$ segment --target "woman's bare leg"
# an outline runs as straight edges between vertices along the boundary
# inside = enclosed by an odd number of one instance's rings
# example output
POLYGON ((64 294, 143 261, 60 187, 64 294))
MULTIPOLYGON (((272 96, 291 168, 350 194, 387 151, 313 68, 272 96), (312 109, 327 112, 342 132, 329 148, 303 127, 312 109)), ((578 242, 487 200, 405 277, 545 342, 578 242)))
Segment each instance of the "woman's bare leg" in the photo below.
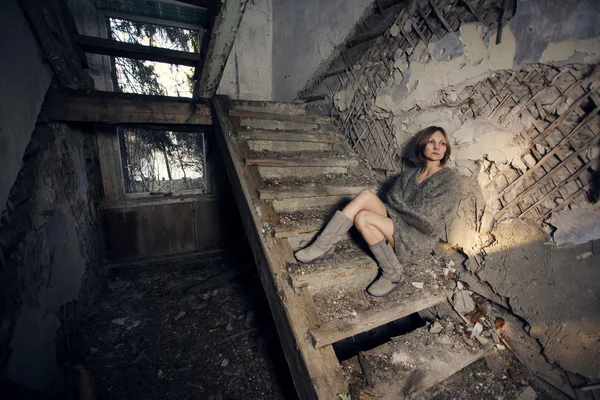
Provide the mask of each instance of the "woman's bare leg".
POLYGON ((394 241, 393 237, 394 229, 393 221, 388 217, 368 210, 361 210, 356 215, 354 219, 354 224, 369 246, 375 245, 380 242, 386 237, 388 241, 393 247, 394 241))
POLYGON ((370 211, 385 217, 387 217, 387 209, 385 205, 376 194, 368 190, 364 190, 358 194, 342 211, 346 216, 352 220, 354 220, 357 214, 361 211, 370 211))

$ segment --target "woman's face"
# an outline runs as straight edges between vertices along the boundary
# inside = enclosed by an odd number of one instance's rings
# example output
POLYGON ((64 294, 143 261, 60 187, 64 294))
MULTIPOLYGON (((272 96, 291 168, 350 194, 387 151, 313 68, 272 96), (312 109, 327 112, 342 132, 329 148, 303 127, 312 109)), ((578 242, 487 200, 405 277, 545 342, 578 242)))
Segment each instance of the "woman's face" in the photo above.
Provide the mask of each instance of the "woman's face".
POLYGON ((446 153, 446 140, 443 135, 440 131, 435 131, 429 139, 424 149, 423 154, 426 159, 430 161, 441 161, 446 153))

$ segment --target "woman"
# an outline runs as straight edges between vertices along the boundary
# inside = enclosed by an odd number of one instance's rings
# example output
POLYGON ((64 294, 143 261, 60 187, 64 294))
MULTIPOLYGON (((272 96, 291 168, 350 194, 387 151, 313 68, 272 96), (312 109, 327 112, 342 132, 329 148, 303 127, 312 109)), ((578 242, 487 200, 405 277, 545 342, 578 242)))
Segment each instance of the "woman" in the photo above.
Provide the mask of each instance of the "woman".
POLYGON ((450 144, 446 132, 441 127, 431 126, 417 133, 415 154, 422 164, 420 169, 403 172, 397 176, 390 190, 383 201, 375 194, 365 189, 341 211, 337 211, 325 228, 313 243, 295 254, 297 260, 304 263, 309 263, 333 257, 335 245, 354 224, 366 241, 377 262, 381 272, 377 279, 367 288, 367 293, 376 297, 386 296, 403 284, 403 267, 401 263, 409 263, 429 254, 445 230, 445 217, 451 214, 457 202, 458 188, 458 175, 451 169, 445 167, 451 153, 450 144))

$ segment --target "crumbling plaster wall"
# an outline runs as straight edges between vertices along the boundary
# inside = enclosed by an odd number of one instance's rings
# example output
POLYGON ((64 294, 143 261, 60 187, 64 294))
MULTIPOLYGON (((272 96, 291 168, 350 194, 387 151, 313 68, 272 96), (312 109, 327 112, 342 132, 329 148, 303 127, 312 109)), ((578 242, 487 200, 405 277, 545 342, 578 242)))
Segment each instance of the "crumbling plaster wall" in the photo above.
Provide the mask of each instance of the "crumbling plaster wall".
MULTIPOLYGON (((513 168, 520 162, 524 143, 515 139, 525 125, 517 118, 508 118, 501 123, 482 117, 461 122, 456 112, 460 91, 479 82, 498 71, 515 70, 531 63, 545 63, 561 66, 573 63, 596 64, 600 62, 600 4, 595 1, 524 0, 518 2, 516 14, 503 30, 501 43, 496 45, 496 32, 476 23, 463 24, 458 32, 450 34, 426 46, 421 42, 409 56, 400 49, 394 56, 396 70, 386 86, 378 91, 376 104, 382 114, 393 118, 397 142, 410 155, 410 139, 414 133, 429 125, 443 125, 451 135, 454 147, 451 165, 473 182, 470 186, 476 191, 487 183, 485 171, 491 166, 498 169, 513 168)), ((530 324, 530 333, 541 341, 548 359, 570 372, 577 373, 593 381, 600 378, 599 360, 600 302, 597 296, 600 277, 598 247, 600 232, 592 226, 600 220, 597 211, 585 210, 586 204, 575 205, 569 210, 553 215, 558 228, 552 237, 541 230, 539 224, 520 220, 510 220, 496 225, 490 210, 490 199, 483 190, 484 197, 464 196, 458 215, 448 233, 448 241, 461 245, 470 257, 469 268, 490 284, 497 293, 506 298, 515 312, 530 324), (565 221, 578 221, 566 225, 565 221)), ((337 93, 333 103, 343 110, 345 93, 337 93)))
POLYGON ((81 313, 98 292, 102 282, 103 241, 97 212, 99 195, 94 133, 60 124, 37 123, 37 116, 53 76, 17 1, 9 0, 0 4, 3 56, 0 60, 0 158, 3 172, 0 183, 2 211, 0 223, 0 380, 8 379, 20 385, 40 392, 53 393, 60 391, 64 382, 62 364, 69 336, 73 331, 81 313))
POLYGON ((227 95, 234 99, 267 101, 272 100, 273 94, 272 63, 273 25, 272 0, 259 0, 248 2, 236 38, 234 45, 230 54, 219 86, 218 93, 227 95))
POLYGON ((62 372, 60 366, 60 348, 72 330, 80 313, 97 294, 102 281, 103 241, 100 232, 100 222, 96 211, 98 207, 97 178, 93 172, 97 167, 94 152, 93 136, 78 129, 74 129, 62 124, 37 125, 25 153, 18 179, 11 190, 9 200, 10 204, 0 221, 0 283, 1 287, 0 304, 2 319, 0 323, 0 364, 3 376, 25 387, 48 393, 55 392, 62 387, 62 372))
POLYGON ((369 13, 373 5, 373 0, 306 0, 302 1, 286 0, 273 0, 273 98, 277 101, 292 101, 324 62, 331 59, 335 50, 351 32, 357 22, 369 13))
POLYGON ((5 209, 10 190, 14 183, 21 166, 22 158, 32 133, 46 92, 51 82, 52 74, 50 67, 45 61, 41 51, 17 0, 0 1, 0 46, 3 54, 0 61, 0 172, 0 213, 5 209))

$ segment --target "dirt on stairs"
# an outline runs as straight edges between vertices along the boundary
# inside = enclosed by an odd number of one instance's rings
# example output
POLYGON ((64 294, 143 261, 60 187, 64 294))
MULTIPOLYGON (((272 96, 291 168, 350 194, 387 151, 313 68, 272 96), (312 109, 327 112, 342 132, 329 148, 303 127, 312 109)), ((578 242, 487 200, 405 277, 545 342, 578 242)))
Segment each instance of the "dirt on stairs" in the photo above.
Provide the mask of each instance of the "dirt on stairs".
POLYGON ((331 215, 363 189, 376 190, 377 184, 366 162, 358 157, 327 116, 317 115, 307 105, 239 101, 217 96, 213 102, 218 123, 217 136, 244 224, 298 393, 300 398, 348 399, 350 378, 359 374, 370 398, 406 398, 418 395, 488 354, 495 344, 491 339, 492 333, 473 332, 476 325, 455 316, 444 323, 443 334, 431 335, 431 327, 423 327, 361 353, 349 360, 340 361, 333 347, 337 342, 352 340, 357 335, 364 336, 397 320, 447 303, 457 289, 452 269, 438 258, 426 254, 421 264, 405 266, 405 285, 387 298, 375 299, 365 295, 365 287, 377 276, 377 265, 361 242, 351 232, 339 245, 333 259, 313 264, 298 264, 292 252, 310 243, 331 215))

